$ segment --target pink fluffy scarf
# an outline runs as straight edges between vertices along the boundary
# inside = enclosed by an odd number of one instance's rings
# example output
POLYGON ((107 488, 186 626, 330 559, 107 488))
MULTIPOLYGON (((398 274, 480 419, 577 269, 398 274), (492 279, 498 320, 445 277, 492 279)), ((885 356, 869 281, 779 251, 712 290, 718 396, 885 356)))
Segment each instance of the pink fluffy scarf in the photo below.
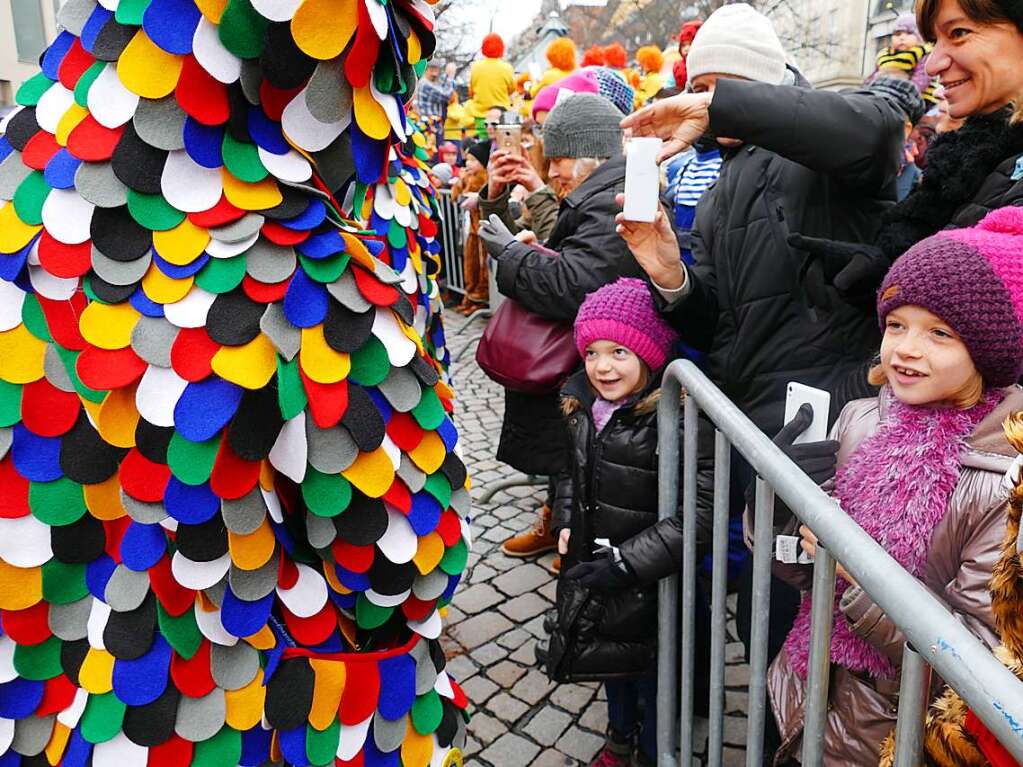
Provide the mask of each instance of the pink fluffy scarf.
MULTIPOLYGON (((918 578, 923 575, 933 532, 944 517, 959 478, 962 451, 967 438, 1003 397, 1001 390, 990 390, 978 405, 968 410, 942 409, 906 405, 895 398, 887 388, 882 395, 887 413, 875 433, 864 440, 837 474, 834 494, 844 510, 906 570, 918 578)), ((849 584, 839 578, 836 587, 831 657, 832 663, 879 678, 894 678, 897 670, 877 648, 854 634, 838 606, 849 584)), ((811 598, 806 594, 784 646, 791 666, 804 680, 807 674, 811 621, 811 598)))

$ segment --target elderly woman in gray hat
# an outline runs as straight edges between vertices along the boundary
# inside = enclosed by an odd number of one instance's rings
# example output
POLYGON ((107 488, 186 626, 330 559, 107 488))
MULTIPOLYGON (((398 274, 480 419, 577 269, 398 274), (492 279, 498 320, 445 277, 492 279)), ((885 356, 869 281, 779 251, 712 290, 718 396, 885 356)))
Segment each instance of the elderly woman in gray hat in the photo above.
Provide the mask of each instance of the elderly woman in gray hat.
MULTIPOLYGON (((608 99, 592 94, 576 94, 565 99, 552 110, 544 126, 544 154, 550 161, 550 177, 561 189, 563 197, 554 226, 544 245, 560 255, 554 259, 517 240, 502 220, 495 215, 481 225, 480 237, 497 266, 497 284, 501 293, 516 300, 527 309, 547 319, 572 322, 585 296, 622 276, 639 276, 641 271, 615 229, 616 195, 624 190, 625 171, 620 112, 608 99)), ((536 396, 507 390, 505 416, 497 458, 527 474, 554 475, 564 467, 567 441, 556 393, 536 396)), ((555 549, 556 541, 550 530, 550 508, 545 505, 532 529, 505 542, 502 549, 506 555, 528 557, 555 549)))

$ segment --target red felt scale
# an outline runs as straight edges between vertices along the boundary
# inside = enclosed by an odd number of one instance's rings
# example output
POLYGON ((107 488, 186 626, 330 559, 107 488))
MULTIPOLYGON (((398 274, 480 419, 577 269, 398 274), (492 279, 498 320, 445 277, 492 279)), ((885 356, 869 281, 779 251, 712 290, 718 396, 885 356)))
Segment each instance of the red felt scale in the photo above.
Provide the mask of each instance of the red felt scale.
POLYGON ((285 590, 292 588, 297 582, 299 573, 295 564, 287 557, 281 557, 279 563, 278 587, 285 590))
POLYGON ((364 88, 369 86, 371 75, 376 62, 380 42, 365 4, 366 0, 358 0, 358 24, 354 43, 345 60, 344 68, 346 77, 353 88, 364 88))
POLYGON ((203 639, 196 653, 189 659, 184 659, 175 652, 171 660, 170 673, 175 686, 182 694, 195 698, 201 697, 212 692, 216 685, 211 673, 211 645, 207 639, 203 639))
POLYGON ((290 284, 291 277, 281 282, 272 284, 261 283, 250 276, 246 275, 243 280, 242 285, 243 290, 250 299, 258 303, 267 304, 282 301, 290 284))
POLYGON ((422 236, 428 238, 432 238, 437 236, 439 232, 439 229, 435 221, 423 213, 419 213, 419 220, 420 224, 419 231, 422 236))
MULTIPOLYGON (((88 301, 83 292, 78 291, 67 301, 55 301, 36 294, 37 299, 43 311, 49 331, 56 344, 66 349, 74 351, 84 350, 88 344, 79 332, 78 319, 84 311, 88 301)), ((47 236, 44 232, 43 237, 47 236)))
POLYGON ((380 679, 376 662, 352 662, 346 664, 346 681, 339 708, 339 717, 341 724, 351 726, 362 722, 376 711, 380 689, 380 679))
POLYGON ((195 591, 186 588, 177 582, 173 575, 169 557, 165 556, 148 571, 151 586, 164 610, 171 616, 178 617, 193 607, 195 599, 195 591))
POLYGON ((421 443, 425 433, 411 414, 395 412, 386 427, 386 432, 393 442, 404 452, 411 452, 421 443))
POLYGON ((44 696, 34 715, 40 717, 58 714, 71 706, 77 691, 77 686, 70 681, 66 675, 62 674, 46 681, 44 688, 44 696))
POLYGON ((194 747, 193 743, 174 734, 164 743, 149 747, 147 767, 187 767, 191 764, 194 747))
POLYGON ((332 545, 331 549, 335 562, 341 563, 345 570, 360 574, 368 572, 374 562, 375 552, 375 546, 357 546, 349 543, 338 537, 332 545))
POLYGON ((406 515, 410 513, 412 505, 412 501, 411 494, 404 482, 400 477, 396 477, 392 485, 384 495, 383 500, 406 515))
POLYGON ((194 328, 192 329, 182 329, 178 334, 171 348, 171 364, 174 371, 185 380, 195 383, 204 380, 212 374, 211 362, 213 357, 222 347, 211 339, 204 328, 194 328))
POLYGON ((24 517, 30 515, 30 509, 28 501, 30 484, 28 480, 24 478, 16 471, 13 461, 9 456, 0 461, 0 518, 12 519, 24 517))
POLYGON ((226 225, 242 218, 247 212, 234 206, 222 195, 220 201, 213 207, 203 212, 187 214, 190 222, 201 228, 214 228, 226 225))
POLYGON ((91 269, 91 256, 92 248, 90 240, 74 245, 67 245, 56 240, 44 229, 41 234, 38 246, 38 251, 40 263, 46 271, 60 278, 73 278, 85 275, 91 269))
POLYGON ((268 221, 262 228, 262 234, 270 241, 282 246, 291 246, 305 241, 310 236, 311 232, 307 230, 296 230, 290 229, 272 221, 268 221))
POLYGON ((260 87, 260 103, 266 116, 276 122, 280 122, 285 108, 305 87, 305 83, 295 88, 289 89, 283 89, 277 88, 264 79, 260 87))
POLYGON ((436 605, 436 600, 422 601, 411 594, 402 605, 402 610, 405 616, 411 621, 423 621, 432 613, 436 605))
POLYGON ((210 487, 219 498, 233 500, 243 497, 257 485, 260 472, 260 461, 252 462, 241 459, 231 448, 227 439, 222 439, 210 478, 210 487))
POLYGON ((395 287, 386 285, 360 267, 354 266, 352 270, 358 290, 367 301, 377 306, 384 307, 390 307, 399 299, 400 293, 395 287))
POLYGON ((22 392, 22 422, 32 432, 37 435, 50 438, 62 436, 72 428, 77 420, 81 407, 81 401, 76 393, 60 391, 44 378, 36 382, 25 385, 22 392))
POLYGON ((105 540, 104 549, 107 555, 117 563, 121 563, 120 550, 121 542, 128 528, 132 523, 132 518, 126 515, 115 520, 105 521, 103 523, 105 534, 105 540))
POLYGON ((165 491, 171 475, 170 468, 166 465, 153 462, 141 454, 136 448, 132 448, 125 457, 119 468, 119 477, 122 488, 129 496, 143 502, 152 503, 158 503, 163 501, 165 491))
POLYGON ((90 114, 72 130, 68 138, 67 147, 72 154, 79 159, 90 162, 102 162, 110 159, 121 138, 124 130, 123 126, 113 129, 104 127, 90 114))
POLYGON ((37 604, 26 609, 17 611, 9 610, 0 611, 4 634, 8 636, 18 645, 38 645, 53 636, 48 624, 49 603, 42 601, 37 604))
POLYGON ((328 601, 325 607, 312 617, 304 618, 297 617, 282 604, 280 608, 290 635, 302 646, 315 646, 321 644, 327 640, 337 627, 336 614, 332 604, 328 601))
POLYGON ((309 404, 310 412, 316 425, 322 429, 328 429, 337 425, 348 409, 348 394, 347 381, 343 380, 334 384, 324 384, 313 381, 299 367, 299 371, 309 404))
POLYGON ((125 388, 141 378, 148 366, 130 347, 118 350, 105 350, 94 347, 87 347, 79 356, 76 362, 76 369, 81 380, 87 387, 101 391, 125 388))
POLYGON ((58 67, 58 78, 61 84, 69 90, 73 91, 82 75, 97 61, 82 45, 80 39, 76 38, 58 67))
POLYGON ((21 162, 26 166, 35 170, 44 171, 47 165, 53 157, 61 148, 53 135, 41 129, 29 139, 22 153, 21 162))
POLYGON ((446 547, 450 548, 456 545, 461 536, 461 529, 459 519, 453 510, 448 509, 442 513, 436 532, 440 535, 446 547))
POLYGON ((184 56, 182 69, 175 92, 176 99, 184 112, 203 125, 213 126, 220 125, 227 121, 230 115, 230 109, 226 86, 214 78, 202 67, 192 55, 184 56))

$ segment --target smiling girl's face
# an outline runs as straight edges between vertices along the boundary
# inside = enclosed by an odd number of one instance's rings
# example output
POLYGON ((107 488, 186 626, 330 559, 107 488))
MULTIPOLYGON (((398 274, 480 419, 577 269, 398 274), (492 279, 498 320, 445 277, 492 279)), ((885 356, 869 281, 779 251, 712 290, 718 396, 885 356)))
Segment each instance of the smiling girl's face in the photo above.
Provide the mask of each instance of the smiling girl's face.
POLYGON ((954 403, 963 393, 979 381, 980 376, 964 343, 948 324, 929 311, 917 306, 902 306, 887 314, 881 349, 881 365, 888 382, 897 398, 906 404, 921 405, 954 403))
POLYGON ((645 384, 646 374, 646 366, 637 355, 617 342, 607 340, 593 341, 587 346, 585 356, 585 368, 590 384, 603 399, 614 402, 622 399, 636 392, 645 384))

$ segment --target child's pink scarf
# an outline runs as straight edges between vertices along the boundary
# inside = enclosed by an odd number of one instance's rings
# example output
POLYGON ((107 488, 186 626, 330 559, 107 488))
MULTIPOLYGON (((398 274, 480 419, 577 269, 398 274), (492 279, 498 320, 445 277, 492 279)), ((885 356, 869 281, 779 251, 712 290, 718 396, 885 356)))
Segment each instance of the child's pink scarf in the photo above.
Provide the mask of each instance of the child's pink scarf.
MULTIPOLYGON (((882 394, 887 413, 875 434, 864 440, 837 475, 834 495, 851 518, 884 547, 898 563, 917 578, 923 576, 932 533, 944 517, 959 479, 962 451, 967 439, 1004 396, 1000 390, 989 390, 978 405, 968 410, 942 409, 906 405, 895 398, 887 387, 882 394)), ((832 663, 879 678, 893 678, 898 674, 889 659, 870 643, 854 634, 838 607, 848 584, 840 578, 836 583, 835 606, 831 652, 832 663)), ((784 645, 791 666, 804 679, 807 673, 811 620, 811 598, 806 593, 795 622, 784 645)))

